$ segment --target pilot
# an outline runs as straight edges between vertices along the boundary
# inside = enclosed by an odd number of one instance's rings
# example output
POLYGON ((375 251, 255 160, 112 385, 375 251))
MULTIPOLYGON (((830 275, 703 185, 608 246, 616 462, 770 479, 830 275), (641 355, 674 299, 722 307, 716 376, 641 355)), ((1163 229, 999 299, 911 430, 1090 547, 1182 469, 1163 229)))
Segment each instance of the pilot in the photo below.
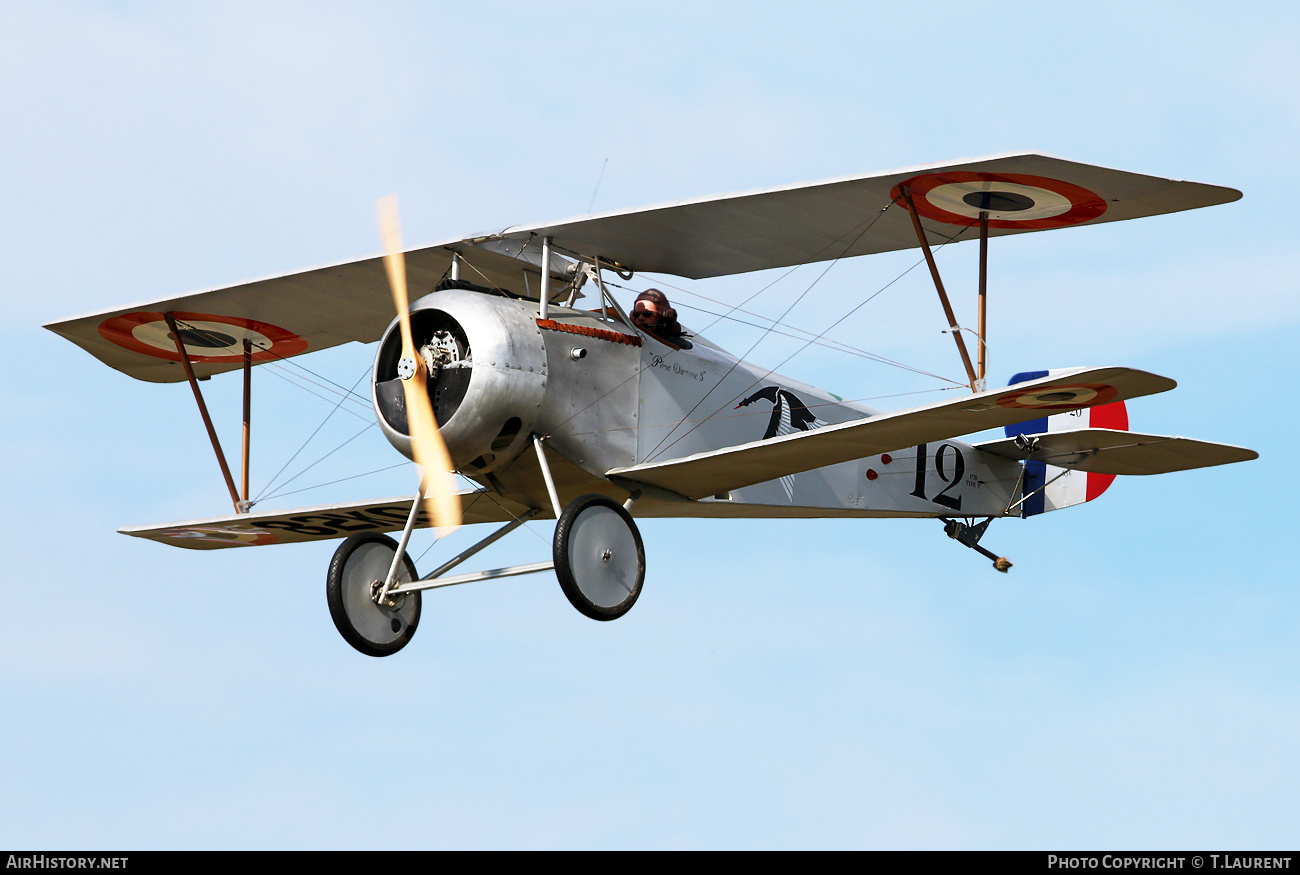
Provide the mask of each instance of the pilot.
POLYGON ((635 300, 631 317, 633 325, 663 340, 674 341, 681 337, 683 332, 676 318, 676 311, 671 306, 666 296, 659 289, 649 289, 639 294, 635 300))

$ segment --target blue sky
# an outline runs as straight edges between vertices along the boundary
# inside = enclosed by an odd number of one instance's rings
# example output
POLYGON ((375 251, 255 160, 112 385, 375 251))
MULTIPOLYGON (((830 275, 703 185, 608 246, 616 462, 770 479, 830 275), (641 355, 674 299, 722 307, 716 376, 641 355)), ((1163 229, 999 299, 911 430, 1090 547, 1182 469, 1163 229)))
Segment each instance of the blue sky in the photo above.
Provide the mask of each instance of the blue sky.
MULTIPOLYGON (((7 569, 0 581, 0 845, 45 848, 547 847, 1278 848, 1296 844, 1299 608, 1288 546, 1295 416, 1284 398, 1300 317, 1289 216, 1300 192, 1290 168, 1300 120, 1300 20, 1287 3, 928 4, 556 4, 50 3, 0 5, 0 166, 6 194, 0 227, 7 569), (586 212, 611 209, 1018 149, 1242 189, 1243 201, 1198 212, 993 242, 991 378, 1042 367, 1125 364, 1177 378, 1178 390, 1129 404, 1133 428, 1253 446, 1256 463, 1121 482, 1092 505, 992 526, 986 542, 1017 564, 1003 577, 928 521, 645 522, 646 592, 627 618, 601 625, 576 614, 546 574, 431 594, 416 640, 394 659, 361 658, 332 629, 322 588, 333 543, 204 554, 118 536, 117 527, 224 513, 225 493, 186 387, 137 384, 38 327, 55 318, 375 253, 374 200, 397 191, 411 244, 586 212)), ((953 377, 961 371, 926 276, 915 270, 833 334, 857 346, 953 377)), ((262 367, 255 382, 254 488, 264 485, 330 409, 262 367)), ((838 265, 788 321, 820 330, 915 260, 888 255, 838 265)), ((782 370, 851 398, 935 388, 900 371, 810 350, 782 370)), ((295 482, 304 487, 400 461, 374 429, 295 482)), ((401 469, 277 499, 284 506, 407 492, 411 473, 401 469)), ((484 555, 488 565, 546 558, 551 524, 535 523, 484 555)), ((372 348, 352 345, 303 362, 349 386, 368 366, 372 348)), ((948 286, 969 314, 975 253, 955 246, 940 255, 948 286)), ((227 447, 237 442, 238 381, 205 384, 227 447)), ((690 286, 736 303, 771 279, 757 274, 690 286)), ((341 413, 303 454, 313 460, 366 424, 341 413)), ((798 273, 752 305, 775 317, 812 279, 798 273)), ((721 324, 709 335, 739 351, 757 336, 721 324)), ((792 350, 768 338, 751 357, 775 364, 792 350)))

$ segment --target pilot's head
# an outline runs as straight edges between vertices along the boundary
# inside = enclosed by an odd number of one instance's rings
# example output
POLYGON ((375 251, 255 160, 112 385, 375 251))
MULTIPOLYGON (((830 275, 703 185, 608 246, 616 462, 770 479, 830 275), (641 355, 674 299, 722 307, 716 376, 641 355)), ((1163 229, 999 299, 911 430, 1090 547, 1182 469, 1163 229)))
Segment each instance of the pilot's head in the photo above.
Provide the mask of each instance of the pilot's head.
POLYGON ((648 289, 638 295, 634 303, 631 318, 634 324, 641 329, 653 332, 658 331, 663 322, 663 315, 670 307, 667 297, 660 291, 656 289, 648 289))

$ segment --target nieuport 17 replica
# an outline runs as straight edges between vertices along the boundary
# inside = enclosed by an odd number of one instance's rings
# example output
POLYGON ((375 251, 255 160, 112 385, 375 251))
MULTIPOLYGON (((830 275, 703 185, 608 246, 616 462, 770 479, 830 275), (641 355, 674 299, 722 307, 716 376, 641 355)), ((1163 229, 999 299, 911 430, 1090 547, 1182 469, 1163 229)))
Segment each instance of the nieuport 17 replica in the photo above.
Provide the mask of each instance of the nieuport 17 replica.
POLYGON ((942 519, 948 535, 1007 569, 1011 564, 978 543, 993 518, 1029 516, 1093 500, 1119 475, 1156 474, 1254 459, 1256 452, 1234 446, 1129 431, 1125 400, 1175 388, 1173 379, 1119 366, 1018 373, 1008 388, 985 388, 985 295, 988 240, 992 237, 1150 216, 1231 202, 1242 196, 1234 189, 1123 172, 1036 154, 1016 153, 616 212, 456 239, 403 252, 392 205, 380 205, 386 255, 87 315, 45 326, 128 376, 152 382, 190 382, 234 503, 234 514, 121 531, 175 546, 209 549, 343 538, 326 574, 329 611, 342 636, 360 652, 380 657, 401 650, 417 629, 424 589, 553 569, 566 596, 585 616, 606 621, 625 615, 641 593, 647 560, 635 517, 910 517, 942 519), (653 274, 700 279, 911 248, 922 251, 963 361, 970 391, 957 398, 892 412, 874 410, 752 364, 681 328, 663 294, 647 289, 630 310, 609 291, 614 277, 653 274), (254 511, 248 493, 248 417, 251 367, 349 342, 377 341, 371 386, 373 412, 386 439, 424 471, 416 496, 275 511, 254 511), (973 361, 930 251, 933 244, 979 240, 979 320, 973 361), (207 414, 198 381, 230 370, 244 373, 245 420, 242 489, 237 488, 207 414), (447 572, 527 520, 557 519, 549 561, 466 574, 447 572), (487 536, 422 577, 405 551, 414 527, 463 524, 499 523, 487 536), (1002 427, 1006 438, 971 444, 961 437, 1002 427), (476 484, 457 491, 451 471, 476 484), (408 283, 425 294, 408 305, 408 283))

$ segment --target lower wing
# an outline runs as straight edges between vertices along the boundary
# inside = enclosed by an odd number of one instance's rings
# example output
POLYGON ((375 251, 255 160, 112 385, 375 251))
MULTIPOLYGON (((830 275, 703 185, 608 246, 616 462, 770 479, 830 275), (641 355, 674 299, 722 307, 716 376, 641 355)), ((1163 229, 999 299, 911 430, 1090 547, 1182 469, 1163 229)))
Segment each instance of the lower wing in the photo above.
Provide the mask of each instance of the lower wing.
MULTIPOLYGON (((150 526, 122 528, 121 533, 189 549, 215 549, 321 540, 345 537, 360 532, 390 532, 402 529, 411 510, 412 497, 393 498, 297 508, 289 510, 246 513, 150 526)), ((466 490, 459 493, 464 523, 503 522, 523 516, 530 508, 480 490, 466 490)), ((431 523, 422 506, 415 527, 429 527, 431 523)))
POLYGON ((919 444, 955 438, 988 429, 1041 418, 1046 413, 1058 413, 1166 391, 1177 386, 1173 380, 1139 370, 1113 367, 1067 369, 1046 377, 943 402, 679 458, 612 469, 605 475, 616 482, 651 485, 694 500, 788 475, 919 444))

